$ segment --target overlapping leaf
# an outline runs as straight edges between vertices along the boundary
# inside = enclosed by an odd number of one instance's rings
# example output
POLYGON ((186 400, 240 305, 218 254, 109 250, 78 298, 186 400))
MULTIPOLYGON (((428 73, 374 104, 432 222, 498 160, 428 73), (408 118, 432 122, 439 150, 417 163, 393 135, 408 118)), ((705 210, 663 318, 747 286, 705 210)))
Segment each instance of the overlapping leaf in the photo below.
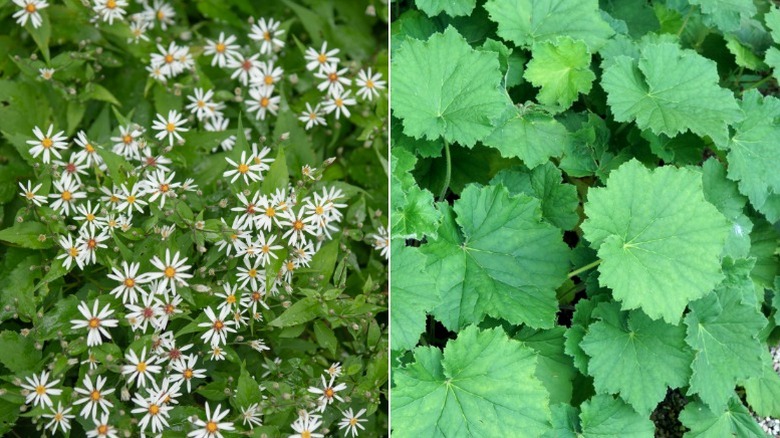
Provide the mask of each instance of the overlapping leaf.
POLYGON ((426 259, 417 248, 405 246, 401 240, 394 240, 391 250, 394 258, 391 268, 391 281, 393 285, 393 291, 390 314, 391 318, 392 332, 391 349, 412 349, 417 343, 420 335, 423 331, 425 326, 425 314, 433 308, 439 301, 439 296, 434 279, 423 270, 426 263, 426 259))
POLYGON ((552 106, 557 105, 562 110, 568 109, 580 93, 586 94, 590 91, 592 82, 597 78, 590 69, 591 55, 586 44, 582 41, 564 37, 551 41, 542 41, 533 46, 533 58, 528 64, 524 75, 526 79, 534 85, 541 88, 537 98, 540 103, 552 106))
POLYGON ((735 396, 729 399, 726 409, 709 410, 703 403, 693 401, 686 405, 684 410, 680 413, 679 418, 683 425, 690 429, 683 437, 688 438, 710 438, 735 437, 762 437, 766 436, 762 429, 758 426, 748 410, 735 396))
POLYGON ((655 429, 653 423, 646 417, 635 412, 631 407, 620 400, 608 395, 597 395, 582 404, 581 413, 577 416, 577 408, 564 404, 552 406, 552 421, 554 430, 546 434, 545 438, 593 438, 611 436, 638 438, 653 438, 655 429))
POLYGON ((505 119, 499 122, 496 129, 484 140, 484 144, 500 151, 502 156, 510 158, 516 157, 521 159, 527 167, 532 169, 548 161, 550 157, 560 157, 572 140, 566 127, 548 114, 536 110, 520 111, 511 107, 505 114, 505 119))
POLYGON ((417 159, 407 150, 395 147, 392 152, 391 170, 392 174, 391 195, 391 207, 393 212, 391 216, 392 232, 394 236, 402 238, 421 238, 426 235, 435 236, 437 227, 442 215, 433 207, 433 196, 431 192, 419 187, 411 174, 417 159))

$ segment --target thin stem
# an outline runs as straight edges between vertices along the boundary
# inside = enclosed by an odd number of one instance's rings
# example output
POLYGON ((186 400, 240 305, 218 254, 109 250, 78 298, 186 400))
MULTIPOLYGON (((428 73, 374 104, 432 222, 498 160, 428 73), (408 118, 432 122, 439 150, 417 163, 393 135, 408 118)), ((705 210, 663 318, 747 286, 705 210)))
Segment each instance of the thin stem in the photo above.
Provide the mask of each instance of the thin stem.
POLYGON ((448 190, 451 178, 451 156, 450 151, 449 144, 445 139, 444 145, 446 164, 446 169, 445 178, 442 190, 438 198, 439 202, 443 201, 448 190))
POLYGON ((742 92, 752 89, 760 87, 760 86, 774 78, 770 74, 762 79, 754 83, 750 86, 745 88, 742 92))
POLYGON ((567 276, 568 278, 572 278, 578 275, 599 265, 602 261, 603 260, 599 259, 595 261, 575 270, 570 272, 567 276))
POLYGON ((695 8, 695 6, 691 6, 688 12, 685 17, 683 22, 680 28, 677 33, 677 36, 680 37, 683 31, 687 25, 691 15, 692 15, 693 11, 695 8))

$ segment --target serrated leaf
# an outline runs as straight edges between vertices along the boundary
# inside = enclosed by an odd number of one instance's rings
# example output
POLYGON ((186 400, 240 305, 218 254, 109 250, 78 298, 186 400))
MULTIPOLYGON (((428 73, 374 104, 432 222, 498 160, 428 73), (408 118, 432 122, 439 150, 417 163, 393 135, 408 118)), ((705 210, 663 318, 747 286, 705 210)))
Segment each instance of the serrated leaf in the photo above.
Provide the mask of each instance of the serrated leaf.
POLYGON ((729 32, 739 30, 742 21, 753 17, 757 12, 756 7, 752 0, 690 0, 690 5, 699 5, 706 18, 714 24, 719 29, 724 32, 729 32))
POLYGON ((533 45, 532 58, 525 69, 524 78, 541 89, 537 96, 537 100, 544 105, 557 106, 562 110, 568 109, 577 98, 579 93, 586 94, 590 91, 592 82, 597 78, 590 68, 591 55, 586 44, 580 40, 576 40, 566 37, 562 37, 552 41, 543 41, 533 45))
POLYGON ((484 144, 500 151, 502 156, 510 158, 515 157, 520 158, 526 166, 532 169, 548 161, 550 157, 560 157, 572 141, 570 134, 564 125, 559 122, 550 115, 540 111, 529 111, 521 112, 513 108, 509 117, 500 123, 492 133, 484 140, 484 144))
POLYGON ((760 376, 752 377, 741 383, 745 389, 746 395, 746 399, 752 410, 761 416, 777 418, 780 417, 780 375, 773 367, 773 358, 765 348, 762 352, 763 373, 760 376))
POLYGON ((577 372, 570 357, 564 353, 564 338, 565 328, 558 326, 548 330, 534 330, 524 326, 514 337, 536 352, 538 356, 538 366, 535 374, 549 392, 550 396, 550 405, 563 402, 568 402, 572 399, 573 385, 573 380, 577 372))
POLYGON ((714 438, 731 437, 750 438, 767 436, 749 412, 735 396, 728 400, 727 407, 713 412, 703 403, 694 401, 687 404, 679 416, 680 422, 690 430, 684 434, 684 438, 714 438))
POLYGON ((452 17, 469 15, 474 9, 476 5, 476 0, 416 0, 415 2, 418 8, 424 12, 430 17, 434 17, 443 12, 452 17))
POLYGON ((668 388, 678 388, 686 385, 690 376, 690 365, 694 355, 685 342, 685 328, 681 325, 674 326, 660 321, 654 321, 641 311, 621 312, 617 303, 599 305, 598 314, 601 320, 590 325, 587 333, 582 340, 581 347, 590 357, 588 365, 588 374, 594 377, 595 387, 598 393, 617 394, 641 414, 649 415, 664 398, 668 388))
POLYGON ((402 119, 405 134, 417 138, 425 137, 431 140, 442 137, 448 142, 455 142, 468 146, 472 146, 492 131, 492 121, 500 116, 507 104, 507 97, 500 91, 501 73, 496 52, 474 50, 455 28, 449 27, 442 33, 436 33, 424 42, 412 39, 406 40, 399 48, 393 59, 392 107, 394 115, 402 119))
POLYGON ((766 325, 767 321, 761 313, 754 305, 743 303, 741 295, 736 289, 724 288, 716 291, 697 301, 690 304, 691 311, 685 318, 687 329, 686 341, 694 350, 696 354, 691 366, 693 371, 688 394, 698 394, 702 401, 715 411, 723 410, 734 393, 734 388, 738 380, 762 375, 761 351, 764 347, 755 335, 766 325))
POLYGON ((417 159, 407 150, 393 147, 391 161, 391 170, 392 174, 391 183, 391 230, 393 237, 421 239, 425 236, 436 237, 437 227, 441 220, 441 213, 435 208, 433 195, 430 191, 420 188, 411 173, 414 168, 417 159))
POLYGON ((460 331, 457 339, 449 342, 443 353, 433 347, 420 347, 415 350, 415 362, 403 368, 395 370, 394 377, 396 385, 391 396, 394 437, 474 437, 503 436, 507 430, 522 431, 530 436, 538 436, 549 430, 550 415, 546 390, 535 376, 536 360, 534 351, 511 339, 499 328, 482 331, 472 326, 460 331))
POLYGON ((597 0, 554 0, 541 2, 530 0, 488 0, 484 7, 489 13, 490 19, 498 24, 498 35, 502 38, 523 47, 531 47, 536 42, 552 40, 560 36, 567 36, 585 41, 593 53, 598 50, 614 32, 607 22, 601 17, 597 0))
POLYGON ((624 122, 636 121, 640 129, 649 129, 656 134, 664 134, 672 137, 688 130, 700 136, 709 136, 718 144, 726 143, 728 136, 728 125, 738 121, 742 116, 732 93, 718 85, 719 79, 715 62, 705 58, 690 49, 681 49, 677 43, 668 42, 646 43, 642 48, 639 60, 619 55, 604 71, 601 83, 608 96, 608 103, 616 121, 624 122))
POLYGON ((395 239, 392 244, 393 263, 391 265, 391 274, 392 297, 390 314, 392 331, 391 342, 391 349, 397 350, 404 349, 412 349, 417 343, 419 338, 425 327, 425 315, 440 302, 439 292, 436 288, 435 280, 424 268, 426 264, 426 258, 417 248, 404 246, 403 241, 395 239))
POLYGON ((40 350, 35 348, 35 340, 31 337, 26 337, 17 332, 6 330, 0 333, 0 349, 3 353, 0 357, 0 362, 13 373, 25 374, 32 373, 42 356, 40 350))
POLYGON ((433 312, 439 321, 452 330, 480 321, 486 315, 502 318, 513 324, 524 323, 535 328, 548 328, 553 326, 557 309, 555 290, 565 279, 568 266, 568 247, 563 243, 560 230, 542 221, 539 201, 524 195, 511 196, 504 186, 478 187, 470 184, 462 193, 452 210, 444 204, 440 205, 444 219, 437 239, 432 239, 420 248, 428 257, 429 271, 435 275, 442 302, 433 312))
POLYGON ((631 407, 620 400, 608 395, 597 395, 582 404, 582 411, 577 417, 577 409, 566 404, 562 404, 552 407, 552 423, 555 430, 545 435, 546 438, 587 438, 614 437, 653 438, 655 429, 653 423, 645 416, 636 413, 631 407))
POLYGON ((600 285, 612 288, 615 299, 621 302, 624 310, 640 308, 653 319, 662 318, 672 324, 678 323, 687 304, 703 296, 717 285, 722 278, 719 259, 730 226, 727 220, 710 204, 704 199, 700 174, 690 170, 664 166, 651 171, 633 159, 611 173, 604 188, 593 188, 589 190, 585 211, 587 218, 581 225, 584 235, 603 261, 598 267, 600 285))
POLYGON ((734 258, 745 257, 749 254, 750 246, 750 233, 754 225, 743 212, 748 199, 740 194, 736 182, 726 179, 726 170, 722 164, 712 157, 702 164, 702 172, 703 192, 706 200, 717 208, 731 223, 730 229, 724 249, 724 254, 734 258))

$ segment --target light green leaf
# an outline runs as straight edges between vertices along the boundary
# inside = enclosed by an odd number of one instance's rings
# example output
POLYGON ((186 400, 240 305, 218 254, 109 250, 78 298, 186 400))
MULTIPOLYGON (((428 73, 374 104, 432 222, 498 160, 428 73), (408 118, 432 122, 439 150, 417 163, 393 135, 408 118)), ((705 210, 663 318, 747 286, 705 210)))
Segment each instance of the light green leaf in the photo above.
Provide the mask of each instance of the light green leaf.
POLYGON ((724 32, 739 31, 742 20, 751 19, 757 12, 756 7, 753 0, 690 0, 690 5, 699 5, 706 18, 711 22, 719 29, 724 32))
POLYGON ((780 99, 770 96, 764 97, 756 90, 749 90, 743 94, 741 105, 746 117, 742 122, 735 125, 736 133, 728 144, 728 178, 739 182, 739 191, 749 197, 752 205, 767 217, 771 223, 780 219, 780 154, 778 154, 778 138, 780 138, 780 99))
POLYGON ((775 418, 780 417, 780 374, 773 369, 773 360, 767 349, 763 349, 762 353, 763 373, 759 376, 750 378, 740 384, 745 388, 747 402, 755 413, 761 416, 767 416, 775 418))
POLYGON ((484 7, 489 13, 490 19, 498 24, 498 35, 503 39, 514 42, 516 45, 531 48, 535 42, 553 40, 560 36, 566 36, 584 41, 592 52, 596 52, 615 32, 601 16, 597 0, 553 0, 549 1, 517 0, 488 0, 484 7))
POLYGON ((736 397, 731 397, 726 408, 712 411, 704 404, 696 401, 688 403, 678 417, 683 425, 691 430, 684 434, 684 438, 714 438, 733 437, 746 438, 765 437, 766 435, 747 409, 736 397))
POLYGON ((79 99, 83 102, 90 100, 104 101, 120 107, 122 106, 120 102, 116 99, 111 92, 104 87, 96 83, 89 83, 84 91, 80 94, 79 99))
POLYGON ((709 136, 718 144, 726 143, 728 136, 728 125, 738 121, 742 117, 732 92, 719 86, 719 78, 715 62, 707 59, 690 49, 681 49, 678 44, 670 42, 645 43, 638 61, 626 56, 619 56, 603 71, 602 86, 608 95, 608 102, 616 121, 623 122, 635 121, 640 129, 649 129, 656 134, 665 134, 671 137, 688 130, 700 136, 709 136))
POLYGON ((455 28, 449 27, 444 32, 435 34, 424 42, 412 39, 405 41, 398 50, 393 62, 392 107, 394 115, 403 119, 404 134, 418 138, 426 137, 432 141, 441 136, 448 142, 457 142, 466 146, 472 146, 492 132, 492 120, 499 118, 507 103, 507 97, 500 89, 501 76, 497 52, 474 50, 455 28))
POLYGON ((764 61, 768 66, 772 68, 773 75, 776 79, 776 80, 780 81, 780 49, 774 47, 770 47, 766 52, 764 61))
POLYGON ((434 17, 443 12, 452 17, 470 15, 476 5, 476 0, 416 0, 417 7, 431 17, 434 17))
POLYGON ((722 164, 713 157, 702 164, 702 180, 705 199, 716 207, 731 223, 730 229, 724 249, 724 254, 734 258, 746 257, 750 250, 750 235, 753 225, 749 218, 743 212, 748 199, 740 194, 736 183, 726 178, 726 170, 722 164))
POLYGON ((776 44, 780 44, 780 9, 776 6, 772 6, 768 12, 764 16, 765 22, 770 31, 772 38, 776 44))
POLYGON ((535 328, 549 328, 553 326, 558 306, 554 291, 566 278, 568 267, 568 247, 563 242, 560 230, 542 221, 539 201, 525 195, 511 196, 504 186, 478 187, 470 184, 462 193, 452 210, 444 204, 440 205, 444 219, 437 239, 432 239, 420 248, 428 257, 429 271, 436 276, 438 289, 443 303, 432 312, 445 326, 453 330, 478 322, 486 315, 502 318, 513 324, 524 323, 535 328))
POLYGON ((96 147, 96 151, 106 164, 108 173, 113 183, 118 184, 124 183, 127 178, 127 174, 135 168, 123 157, 111 151, 100 147, 96 147))
POLYGON ((25 248, 38 249, 51 247, 56 244, 51 237, 43 241, 39 240, 39 236, 49 234, 49 232, 43 223, 29 221, 31 222, 14 223, 12 227, 0 230, 0 240, 18 245, 25 248))
POLYGON ((617 303, 599 305, 598 314, 602 321, 591 324, 581 344, 582 349, 590 356, 588 374, 594 377, 595 387, 598 393, 617 394, 642 415, 649 415, 664 398, 668 388, 678 388, 686 385, 690 376, 690 365, 694 355, 685 342, 685 329, 682 325, 674 326, 661 321, 654 321, 641 311, 621 312, 617 303))
POLYGON ((392 245, 393 262, 391 266, 391 276, 392 296, 390 316, 392 329, 391 348, 395 350, 406 349, 412 349, 417 343, 419 338, 425 327, 425 314, 440 302, 439 292, 436 288, 435 280, 424 268, 426 264, 426 258, 417 248, 405 246, 402 240, 394 239, 392 245))
POLYGON ((510 340, 500 328, 482 331, 472 326, 460 331, 457 339, 449 342, 443 353, 433 347, 420 347, 415 350, 415 362, 403 368, 395 370, 394 377, 396 385, 391 396, 394 437, 479 437, 504 436, 508 430, 521 431, 529 436, 539 436, 549 430, 550 415, 547 392, 534 374, 536 369, 536 355, 531 349, 516 341, 510 340))
POLYGON ((391 228, 393 237, 421 239, 425 236, 435 237, 438 225, 441 221, 441 213, 435 208, 433 195, 430 191, 420 188, 411 173, 417 160, 409 151, 397 147, 392 149, 391 166, 392 177, 391 182, 391 228))
POLYGON ((744 303, 740 292, 731 288, 725 288, 716 291, 689 305, 691 310, 684 320, 688 327, 686 341, 696 353, 692 366, 693 373, 688 394, 698 394, 702 401, 715 411, 723 410, 734 393, 734 388, 738 380, 762 375, 762 364, 761 357, 763 346, 756 336, 761 329, 766 325, 767 321, 755 305, 744 303))
POLYGON ((533 46, 532 59, 528 64, 525 71, 524 77, 535 86, 542 87, 536 99, 544 105, 559 106, 561 111, 568 109, 577 98, 579 93, 586 94, 590 91, 592 82, 597 78, 590 68, 591 55, 586 44, 580 40, 574 40, 567 37, 563 37, 552 41, 542 41, 533 46))
POLYGON ((564 339, 565 327, 558 326, 548 330, 534 330, 524 326, 514 337, 519 340, 525 345, 533 349, 538 355, 538 366, 535 374, 549 392, 550 396, 550 405, 563 402, 568 402, 572 399, 573 386, 573 380, 577 372, 570 357, 564 353, 564 339))
POLYGON ((254 376, 251 375, 243 365, 238 379, 235 396, 235 407, 247 409, 249 406, 262 400, 262 393, 257 382, 255 381, 254 376))
MULTIPOLYGON (((284 189, 288 186, 289 182, 288 168, 284 148, 280 147, 273 163, 271 163, 270 168, 264 176, 262 184, 262 192, 267 195, 272 193, 279 189, 284 189)), ((243 135, 243 130, 239 135, 243 135)))
POLYGON ((36 366, 41 359, 41 351, 35 348, 35 341, 33 337, 26 337, 15 331, 6 330, 0 333, 0 349, 3 353, 0 357, 0 362, 13 373, 26 374, 32 373, 36 370, 36 366))
POLYGON ((582 404, 582 411, 577 418, 577 409, 565 404, 558 405, 552 407, 552 420, 554 431, 546 434, 544 438, 592 438, 611 437, 650 438, 654 436, 655 428, 652 422, 646 416, 638 414, 622 401, 607 395, 597 395, 582 404))
POLYGON ((314 298, 310 297, 306 297, 299 300, 294 303, 280 315, 275 319, 269 322, 269 325, 276 327, 289 327, 301 324, 312 320, 319 315, 320 303, 314 298))
POLYGON ((510 116, 498 125, 496 129, 484 140, 484 144, 499 150, 502 156, 509 158, 516 157, 521 159, 528 168, 532 169, 548 161, 550 157, 560 157, 572 141, 570 134, 564 126, 550 115, 537 110, 520 111, 516 109, 511 109, 510 116))
POLYGON ((730 226, 727 220, 710 204, 704 199, 700 174, 690 170, 664 166, 651 171, 634 159, 611 173, 604 188, 589 189, 585 212, 587 218, 581 225, 584 235, 603 261, 599 266, 600 284, 612 289, 614 297, 621 302, 624 310, 640 308, 653 319, 662 318, 672 324, 678 324, 687 303, 703 296, 717 285, 723 277, 719 260, 730 226))
POLYGON ((732 35, 725 35, 724 37, 726 41, 726 46, 731 53, 735 56, 735 61, 738 66, 750 69, 756 71, 766 70, 767 68, 766 64, 754 53, 750 47, 743 45, 737 37, 732 35))

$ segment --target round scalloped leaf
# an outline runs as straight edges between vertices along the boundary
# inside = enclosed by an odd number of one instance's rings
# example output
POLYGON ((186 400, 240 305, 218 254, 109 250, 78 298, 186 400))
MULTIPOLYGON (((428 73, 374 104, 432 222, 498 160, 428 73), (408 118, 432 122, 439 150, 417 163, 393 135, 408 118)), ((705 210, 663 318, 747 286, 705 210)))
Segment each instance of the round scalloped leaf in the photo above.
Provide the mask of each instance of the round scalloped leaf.
POLYGON ((525 79, 541 89, 537 96, 537 100, 544 105, 557 106, 562 110, 568 109, 577 98, 580 93, 586 94, 590 91, 592 83, 596 78, 595 74, 590 70, 591 55, 586 44, 582 41, 565 37, 550 41, 539 42, 533 46, 532 59, 528 64, 524 74, 525 79))
POLYGON ((434 17, 443 12, 452 17, 470 15, 476 5, 476 0, 416 0, 417 7, 431 17, 434 17))
POLYGON ((529 436, 540 436, 549 430, 550 415, 548 393, 535 375, 537 360, 535 352, 517 341, 510 340, 500 328, 481 331, 474 325, 459 332, 457 339, 449 341, 443 353, 434 347, 420 347, 415 350, 415 362, 393 372, 395 386, 392 395, 393 437, 431 437, 482 437, 505 436, 508 431, 521 431, 529 436))
POLYGON ((501 91, 500 84, 502 77, 497 52, 474 50, 455 28, 449 27, 442 33, 435 33, 426 42, 410 39, 404 42, 393 57, 392 109, 395 116, 403 119, 404 133, 415 138, 425 137, 432 140, 442 136, 447 142, 456 142, 470 147, 493 131, 492 121, 499 118, 509 103, 505 93, 501 91))
POLYGON ((723 278, 719 257, 723 249, 730 225, 717 209, 706 201, 703 195, 701 174, 691 170, 671 167, 660 167, 651 172, 635 159, 622 165, 611 173, 604 188, 593 188, 589 190, 585 211, 587 218, 582 225, 584 235, 603 261, 598 268, 600 285, 612 288, 614 297, 621 302, 624 310, 640 308, 653 319, 662 318, 673 325, 678 323, 687 304, 711 291, 723 278))
POLYGON ((753 418, 751 414, 735 396, 728 401, 728 408, 714 412, 710 410, 703 403, 695 401, 688 403, 679 416, 680 422, 690 430, 684 434, 684 438, 760 437, 767 436, 753 418))
POLYGON ((402 240, 393 240, 391 251, 394 257, 391 269, 392 298, 390 315, 393 332, 391 339, 391 348, 395 350, 404 349, 412 349, 417 343, 425 327, 426 312, 430 311, 439 301, 439 295, 435 285, 435 279, 425 272, 426 258, 417 248, 405 246, 402 240))
POLYGON ((544 438, 599 438, 603 437, 640 438, 653 438, 655 430, 654 425, 647 416, 638 414, 621 400, 608 395, 596 395, 589 400, 583 403, 579 417, 577 409, 567 404, 559 404, 551 407, 553 431, 546 433, 544 438))

